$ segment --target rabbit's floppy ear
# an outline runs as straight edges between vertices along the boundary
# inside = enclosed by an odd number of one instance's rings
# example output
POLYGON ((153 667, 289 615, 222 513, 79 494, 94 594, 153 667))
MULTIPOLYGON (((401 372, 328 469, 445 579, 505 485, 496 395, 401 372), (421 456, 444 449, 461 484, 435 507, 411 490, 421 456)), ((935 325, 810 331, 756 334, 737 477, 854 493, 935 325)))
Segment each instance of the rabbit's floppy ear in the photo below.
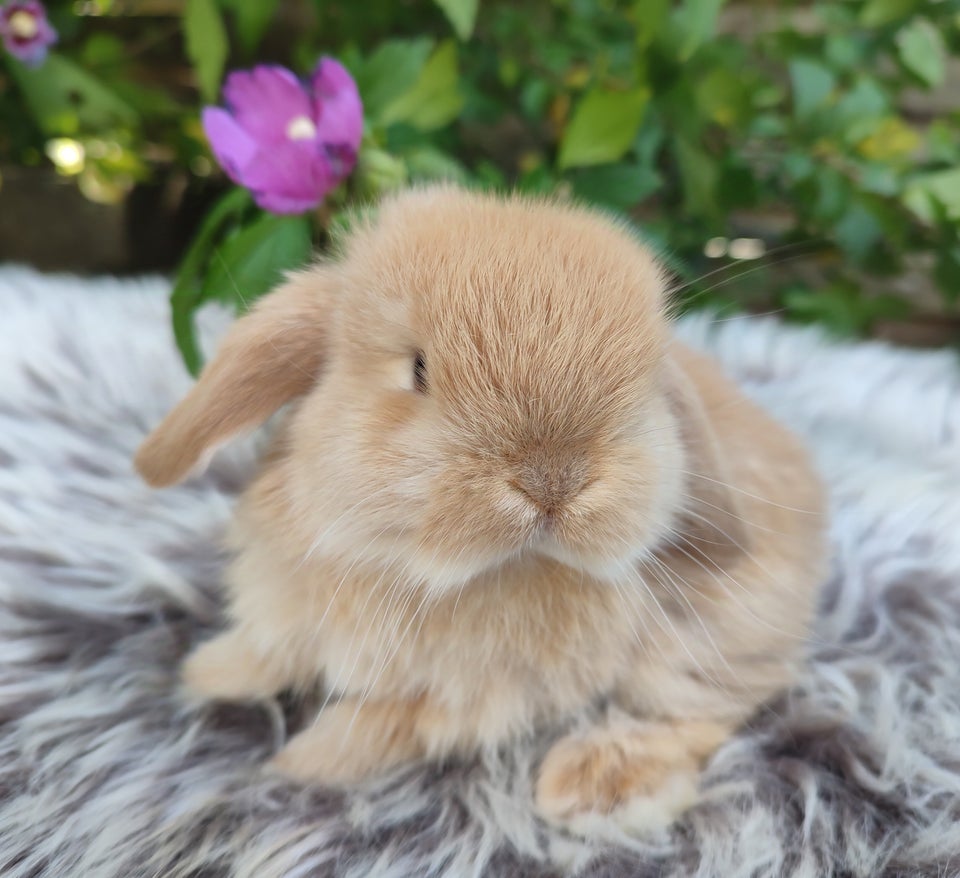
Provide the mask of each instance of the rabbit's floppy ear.
POLYGON ((135 465, 145 481, 154 486, 167 486, 181 481, 220 445, 259 425, 285 403, 311 389, 325 364, 328 346, 328 326, 333 294, 331 279, 319 269, 292 276, 283 286, 261 299, 250 312, 236 322, 190 392, 145 440, 136 454, 135 465))
POLYGON ((664 378, 666 399, 677 421, 686 459, 684 476, 685 494, 682 505, 681 521, 677 529, 685 542, 709 557, 716 559, 721 555, 747 552, 749 538, 742 513, 740 500, 730 482, 729 470, 705 405, 696 385, 679 361, 674 350, 666 357, 664 378))

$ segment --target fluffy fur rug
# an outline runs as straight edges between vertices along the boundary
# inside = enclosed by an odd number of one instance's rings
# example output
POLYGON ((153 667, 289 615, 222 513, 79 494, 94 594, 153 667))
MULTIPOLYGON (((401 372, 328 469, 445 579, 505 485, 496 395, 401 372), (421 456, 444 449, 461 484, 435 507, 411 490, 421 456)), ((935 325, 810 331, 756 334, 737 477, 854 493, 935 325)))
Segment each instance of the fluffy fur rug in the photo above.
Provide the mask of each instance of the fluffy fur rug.
POLYGON ((496 756, 444 767, 416 769, 347 794, 298 787, 263 775, 258 768, 294 722, 289 706, 199 708, 183 705, 176 691, 176 665, 190 645, 218 624, 218 536, 255 459, 251 442, 219 454, 208 473, 180 488, 152 493, 135 477, 129 459, 140 438, 189 384, 170 342, 164 283, 50 279, 10 267, 0 271, 0 874, 9 878, 272 876, 555 876, 871 876, 943 876, 960 874, 960 370, 952 353, 905 353, 876 345, 834 346, 817 334, 763 320, 687 321, 682 333, 715 353, 750 393, 808 438, 832 490, 834 563, 803 682, 764 711, 716 755, 704 777, 704 801, 662 837, 639 838, 612 822, 599 822, 589 841, 550 831, 531 814, 531 776, 545 742, 531 740, 496 756))

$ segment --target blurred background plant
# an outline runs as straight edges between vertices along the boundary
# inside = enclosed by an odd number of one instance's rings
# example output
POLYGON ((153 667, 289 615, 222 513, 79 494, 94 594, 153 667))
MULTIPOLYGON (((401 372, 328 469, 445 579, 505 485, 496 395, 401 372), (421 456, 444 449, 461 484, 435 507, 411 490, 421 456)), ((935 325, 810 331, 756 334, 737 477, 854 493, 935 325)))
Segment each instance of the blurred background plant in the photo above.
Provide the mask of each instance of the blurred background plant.
MULTIPOLYGON (((0 257, 78 270, 176 269, 174 315, 178 341, 192 370, 200 363, 192 337, 192 313, 205 301, 216 298, 242 309, 349 222, 353 209, 408 181, 441 179, 578 198, 630 217, 668 261, 681 307, 779 312, 847 334, 881 334, 909 341, 957 342, 960 331, 960 0, 672 0, 49 0, 44 10, 59 39, 38 61, 0 52, 0 257), (299 213, 268 213, 224 175, 201 126, 201 108, 218 103, 227 71, 274 63, 309 77, 322 55, 342 62, 355 81, 363 104, 363 134, 356 156, 348 144, 326 164, 316 206, 299 213), (122 255, 91 262, 92 244, 66 263, 57 242, 84 239, 92 230, 122 238, 122 255)), ((290 120, 289 140, 318 139, 323 110, 290 120)))

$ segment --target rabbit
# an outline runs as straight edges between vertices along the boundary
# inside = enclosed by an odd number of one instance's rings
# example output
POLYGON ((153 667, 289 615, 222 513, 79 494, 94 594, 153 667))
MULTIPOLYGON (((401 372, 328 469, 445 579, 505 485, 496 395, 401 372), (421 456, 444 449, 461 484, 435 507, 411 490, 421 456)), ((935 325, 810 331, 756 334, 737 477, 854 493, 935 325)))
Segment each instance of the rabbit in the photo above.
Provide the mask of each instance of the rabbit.
POLYGON ((238 502, 229 537, 233 560, 226 573, 229 627, 190 653, 181 670, 186 690, 205 700, 266 700, 285 690, 330 692, 314 723, 293 736, 269 763, 272 769, 304 782, 347 786, 413 762, 473 754, 563 722, 602 702, 613 709, 589 728, 561 733, 542 760, 531 788, 540 815, 562 823, 639 804, 669 820, 696 801, 698 777, 705 762, 764 701, 796 678, 825 562, 823 489, 800 441, 742 395, 714 362, 673 337, 662 269, 624 223, 567 201, 473 192, 443 184, 396 193, 350 232, 337 257, 294 273, 237 321, 193 388, 141 445, 135 464, 150 486, 170 486, 201 470, 217 448, 282 412, 258 473, 238 502))

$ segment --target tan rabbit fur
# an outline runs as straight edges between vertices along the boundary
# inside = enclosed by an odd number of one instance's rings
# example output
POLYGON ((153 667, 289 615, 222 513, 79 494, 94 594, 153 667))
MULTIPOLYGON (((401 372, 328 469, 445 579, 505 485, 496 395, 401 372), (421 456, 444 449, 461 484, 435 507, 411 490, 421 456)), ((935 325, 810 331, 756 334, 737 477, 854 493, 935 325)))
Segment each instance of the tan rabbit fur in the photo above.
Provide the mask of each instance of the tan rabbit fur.
POLYGON ((546 755, 536 784, 543 815, 560 820, 649 797, 670 816, 690 802, 700 765, 762 701, 792 680, 824 566, 821 487, 799 443, 751 403, 706 360, 671 338, 659 267, 623 227, 583 208, 440 187, 406 192, 383 203, 376 217, 351 233, 340 259, 297 274, 238 321, 198 383, 141 447, 136 465, 154 486, 180 481, 217 447, 291 402, 259 474, 239 503, 231 538, 235 558, 227 575, 230 627, 189 656, 182 674, 189 690, 212 699, 256 699, 321 685, 333 694, 313 724, 295 736, 272 762, 286 774, 318 782, 348 783, 403 763, 496 745, 606 697, 621 714, 586 733, 562 737, 546 755))

